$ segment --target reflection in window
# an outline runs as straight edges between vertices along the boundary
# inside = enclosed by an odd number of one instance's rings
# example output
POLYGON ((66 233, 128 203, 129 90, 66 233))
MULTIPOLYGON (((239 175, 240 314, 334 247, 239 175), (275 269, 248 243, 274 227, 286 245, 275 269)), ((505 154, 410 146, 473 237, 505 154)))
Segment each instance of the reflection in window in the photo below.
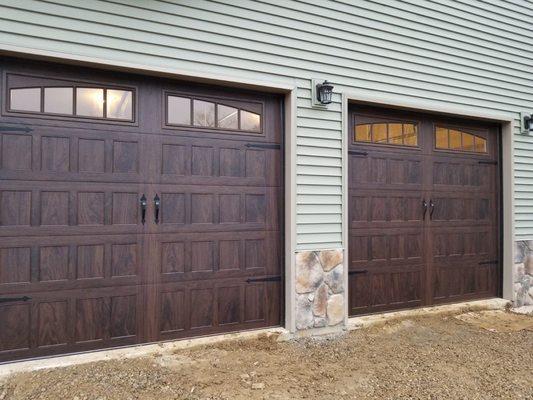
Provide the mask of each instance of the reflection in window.
POLYGON ((242 110, 240 111, 241 125, 241 130, 251 131, 256 132, 260 132, 261 126, 260 115, 258 114, 242 110))
POLYGON ((41 88, 23 88, 19 89, 10 89, 10 109, 18 111, 41 112, 41 88))
POLYGON ((442 149, 458 151, 464 151, 482 153, 487 153, 487 142, 484 138, 465 132, 455 129, 450 129, 437 126, 435 129, 435 147, 438 149, 442 149))
POLYGON ((234 129, 238 129, 239 124, 238 117, 238 109, 218 104, 217 107, 217 125, 219 128, 234 129))
POLYGON ((133 91, 129 90, 110 89, 103 87, 77 87, 73 85, 64 87, 48 86, 29 88, 16 88, 10 89, 10 101, 9 110, 17 111, 35 112, 68 116, 75 116, 112 119, 130 121, 134 119, 133 104, 133 91), (43 104, 40 103, 42 94, 43 104))
POLYGON ((260 133, 262 131, 261 116, 260 114, 234 107, 224 104, 186 97, 167 95, 167 119, 166 123, 169 125, 178 125, 230 130, 236 130, 260 133))
POLYGON ((167 124, 187 125, 191 125, 191 100, 187 98, 172 96, 168 96, 167 101, 167 124))
POLYGON ((355 126, 355 141, 360 142, 369 142, 383 144, 388 144, 408 146, 418 146, 418 136, 417 125, 409 123, 373 123, 371 124, 359 124, 355 126))
POLYGON ((73 113, 73 100, 74 96, 72 87, 51 87, 49 88, 44 88, 44 113, 50 113, 72 115, 73 113))
POLYGON ((132 91, 111 89, 106 89, 106 117, 109 118, 114 119, 131 120, 132 119, 133 105, 133 96, 132 91))
POLYGON ((104 90, 97 88, 77 88, 76 93, 76 115, 82 116, 102 118, 103 116, 104 94, 104 90))
POLYGON ((198 100, 193 100, 193 111, 194 125, 202 127, 215 127, 215 105, 214 103, 198 100))

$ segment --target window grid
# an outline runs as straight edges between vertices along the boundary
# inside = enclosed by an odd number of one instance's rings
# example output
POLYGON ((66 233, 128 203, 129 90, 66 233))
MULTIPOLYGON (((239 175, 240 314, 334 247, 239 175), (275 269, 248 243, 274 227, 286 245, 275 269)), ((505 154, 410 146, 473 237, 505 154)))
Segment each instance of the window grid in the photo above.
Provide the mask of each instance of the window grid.
POLYGON ((404 146, 414 147, 418 147, 418 126, 413 123, 389 122, 391 123, 378 122, 380 123, 374 123, 358 124, 355 126, 354 139, 357 142, 362 142, 378 144, 384 144, 404 146))

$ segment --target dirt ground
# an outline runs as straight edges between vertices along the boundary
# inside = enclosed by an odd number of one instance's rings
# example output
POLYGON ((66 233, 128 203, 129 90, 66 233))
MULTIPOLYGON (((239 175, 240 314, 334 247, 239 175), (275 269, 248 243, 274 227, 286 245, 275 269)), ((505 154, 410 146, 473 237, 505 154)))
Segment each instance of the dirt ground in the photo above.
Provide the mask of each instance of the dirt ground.
POLYGON ((500 311, 488 311, 453 315, 441 315, 399 320, 333 337, 283 342, 268 338, 227 342, 177 351, 173 354, 158 354, 144 358, 102 362, 15 375, 0 384, 0 400, 37 399, 55 400, 176 399, 397 399, 533 399, 533 317, 516 315, 500 311))

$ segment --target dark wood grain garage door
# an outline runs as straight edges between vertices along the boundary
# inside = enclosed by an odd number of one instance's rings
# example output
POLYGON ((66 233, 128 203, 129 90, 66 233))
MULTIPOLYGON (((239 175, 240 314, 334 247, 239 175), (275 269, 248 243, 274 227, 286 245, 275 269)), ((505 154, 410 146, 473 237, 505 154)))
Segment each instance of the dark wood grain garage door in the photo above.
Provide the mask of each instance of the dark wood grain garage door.
POLYGON ((281 101, 277 96, 220 89, 152 78, 19 61, 7 59, 2 65, 2 82, 0 224, 0 360, 6 360, 279 325, 281 308, 282 240, 280 231, 282 188, 281 101))
POLYGON ((351 315, 495 296, 499 295, 500 259, 500 239, 499 150, 498 127, 490 124, 397 111, 388 111, 358 106, 352 109, 350 115, 351 138, 349 146, 349 300, 351 315))

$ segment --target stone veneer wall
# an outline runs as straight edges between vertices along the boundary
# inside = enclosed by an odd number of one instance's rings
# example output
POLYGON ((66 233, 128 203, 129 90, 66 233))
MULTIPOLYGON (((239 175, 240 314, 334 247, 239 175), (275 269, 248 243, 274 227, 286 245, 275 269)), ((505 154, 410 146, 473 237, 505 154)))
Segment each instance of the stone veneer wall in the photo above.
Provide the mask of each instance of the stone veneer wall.
POLYGON ((343 261, 343 250, 325 250, 323 251, 303 251, 296 254, 296 328, 300 330, 335 326, 343 324, 345 315, 345 291, 343 261))
POLYGON ((515 261, 513 273, 514 304, 517 308, 526 305, 533 305, 533 241, 517 241, 515 244, 515 261))

